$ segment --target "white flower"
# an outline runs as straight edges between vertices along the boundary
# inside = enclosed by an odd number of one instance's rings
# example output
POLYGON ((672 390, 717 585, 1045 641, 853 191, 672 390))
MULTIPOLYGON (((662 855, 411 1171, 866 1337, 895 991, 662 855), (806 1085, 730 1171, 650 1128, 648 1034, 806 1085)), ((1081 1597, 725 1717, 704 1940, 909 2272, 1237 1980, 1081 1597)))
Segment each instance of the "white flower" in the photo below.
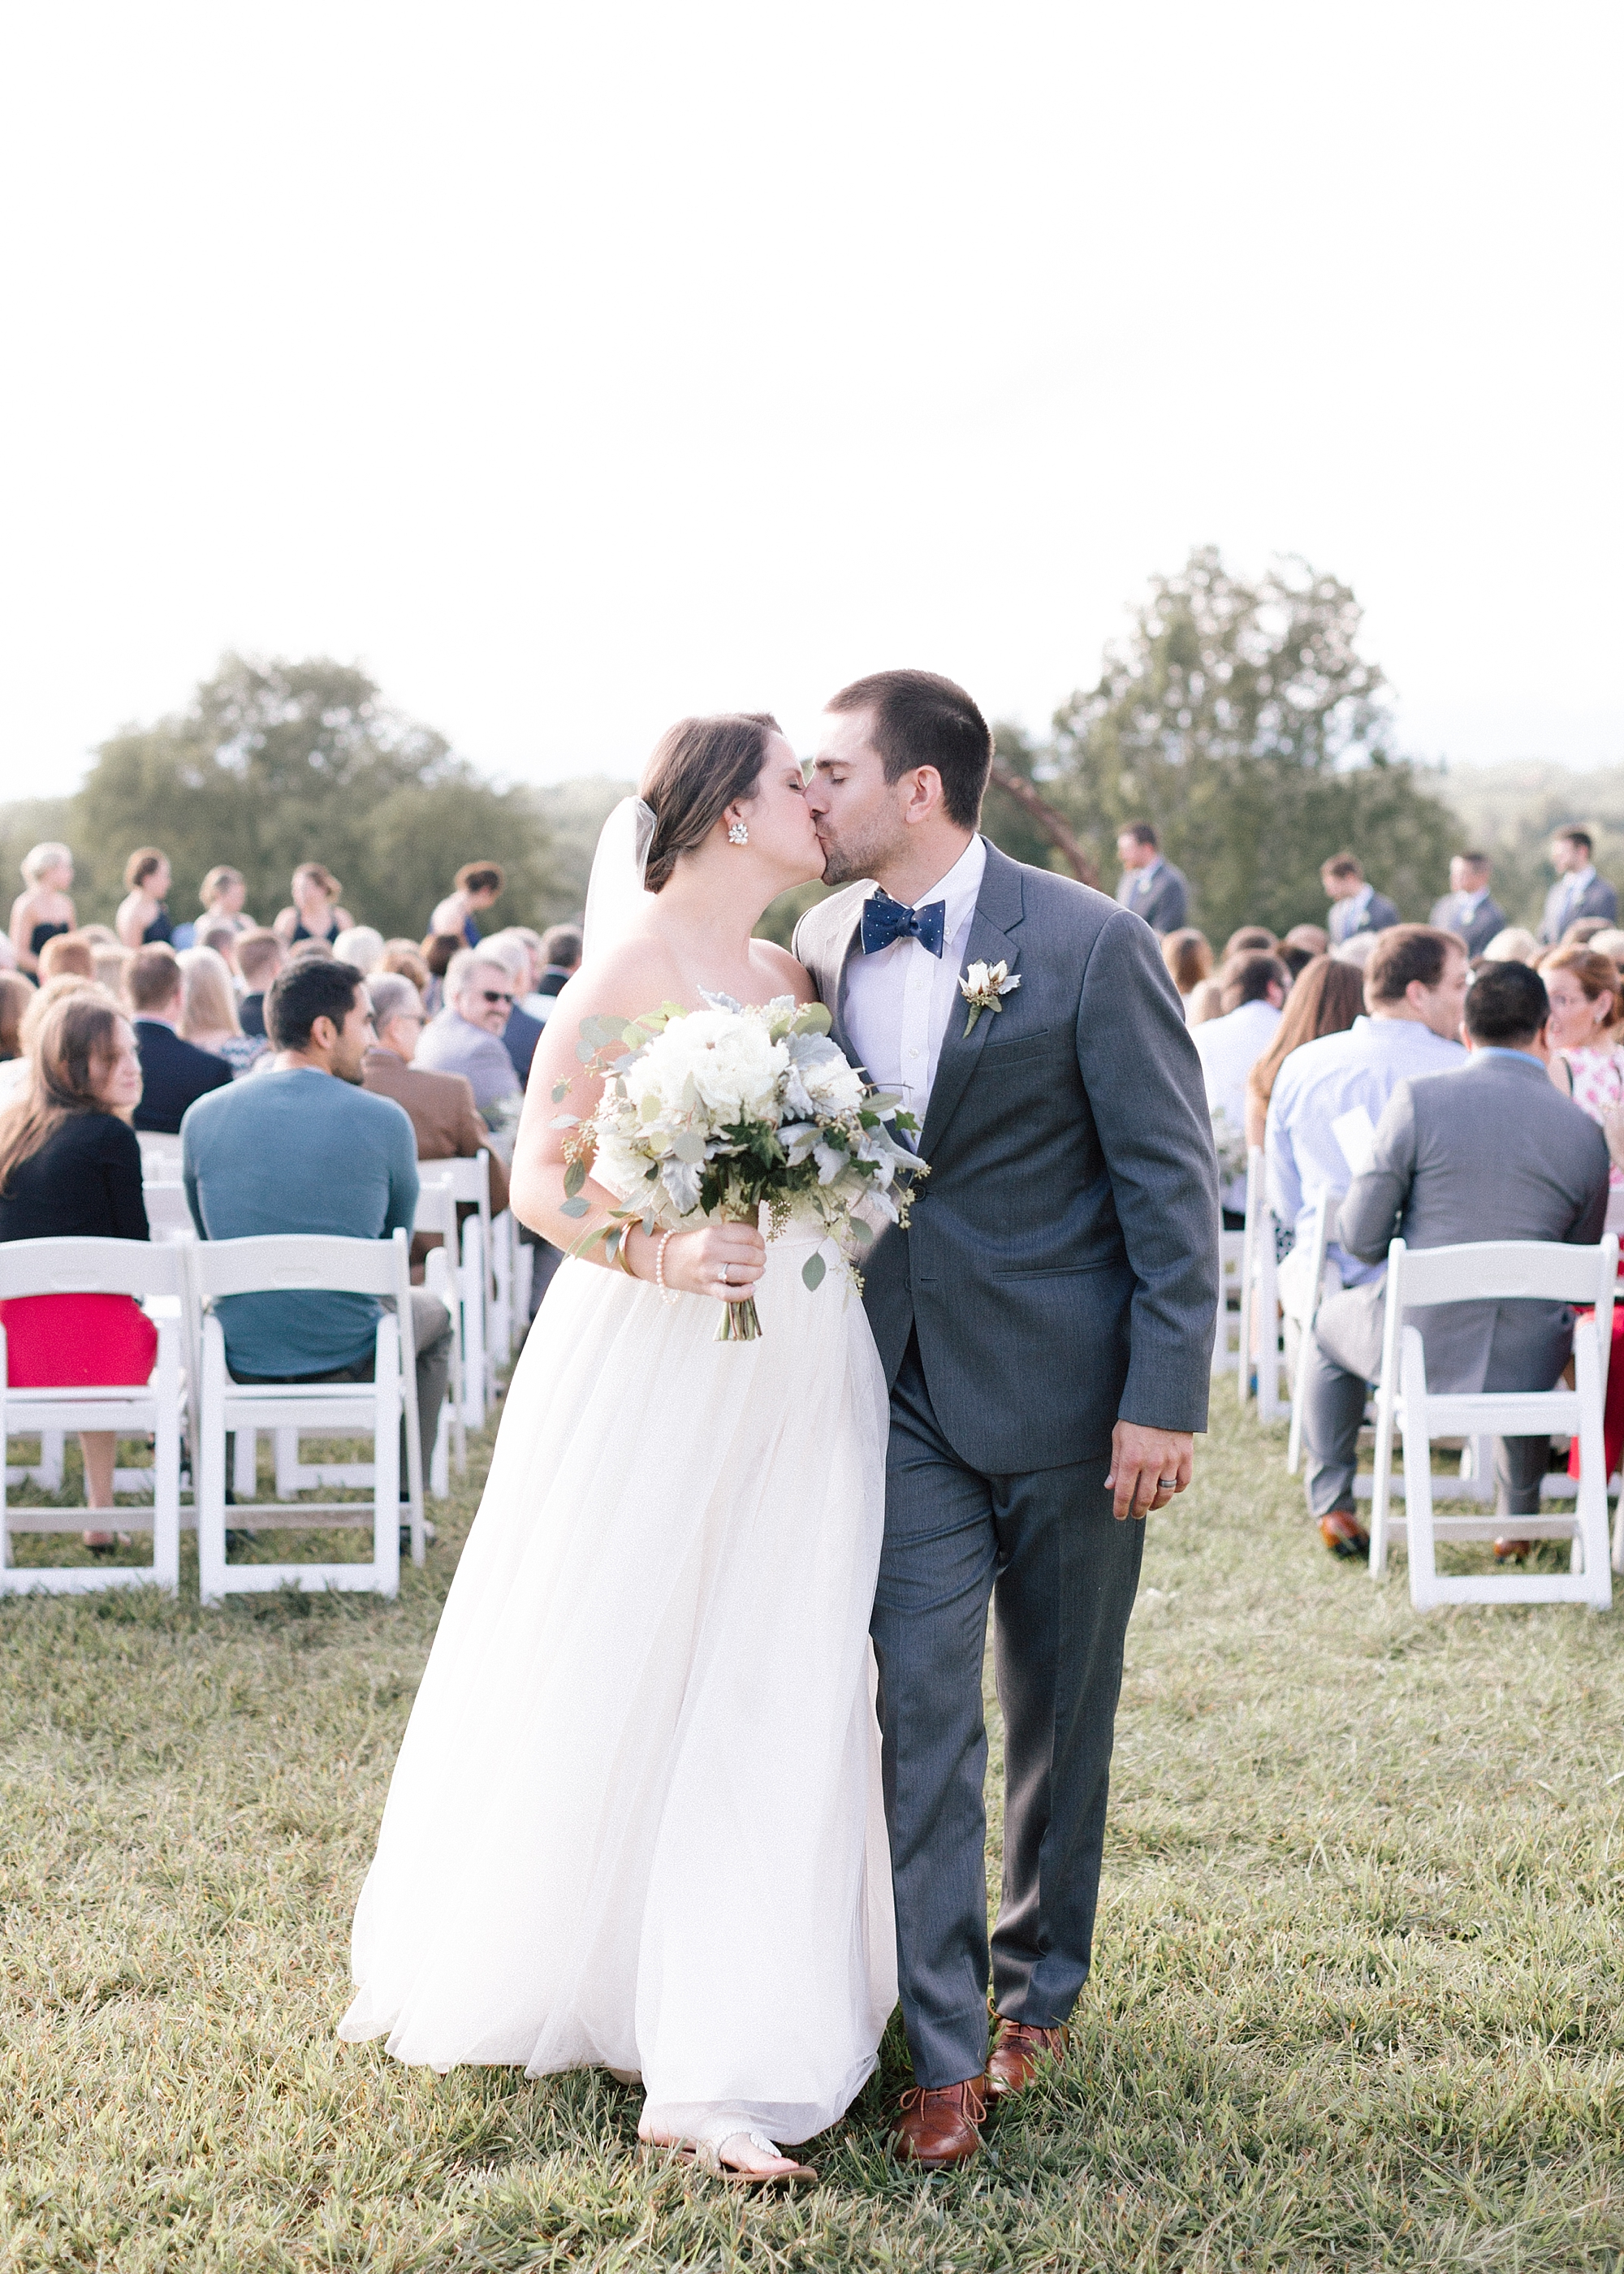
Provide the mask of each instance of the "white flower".
POLYGON ((657 1099, 663 1114, 681 1113, 697 1102, 720 1124, 744 1119, 778 1121, 777 1089, 789 1058, 785 1043, 773 1041, 759 1020, 726 1012, 707 1011, 675 1019, 646 1049, 625 1076, 628 1098, 640 1110, 645 1098, 657 1099))
POLYGON ((981 1012, 1002 1013, 1002 998, 1020 987, 1020 975, 1010 976, 1006 960, 989 965, 984 961, 971 962, 959 983, 962 997, 970 1009, 964 1034, 966 1038, 974 1030, 981 1012))

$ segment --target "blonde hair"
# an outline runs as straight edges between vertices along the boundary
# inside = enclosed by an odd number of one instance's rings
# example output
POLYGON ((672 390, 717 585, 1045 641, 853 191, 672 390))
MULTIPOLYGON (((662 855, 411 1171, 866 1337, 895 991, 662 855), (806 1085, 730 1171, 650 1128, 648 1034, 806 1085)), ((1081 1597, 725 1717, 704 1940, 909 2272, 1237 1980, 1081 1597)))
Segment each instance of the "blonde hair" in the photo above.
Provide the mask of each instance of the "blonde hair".
POLYGON ((34 846, 26 854, 20 864, 20 873, 24 882, 31 886, 37 885, 44 873, 57 866, 65 865, 71 870, 72 866, 72 854, 65 844, 54 841, 43 841, 34 846))
POLYGON ((355 926, 338 934, 333 944, 333 953, 337 960, 351 964, 365 977, 376 971, 383 958, 385 945, 382 935, 371 926, 355 926))
POLYGON ((241 872, 228 865, 217 865, 206 873, 199 888, 199 905, 206 910, 212 907, 217 894, 223 886, 234 883, 240 884, 244 881, 241 872))
POLYGON ((183 975, 183 1008, 179 1030, 184 1039, 193 1040, 200 1034, 241 1033, 229 966, 217 951, 205 945, 182 950, 177 958, 183 975))
POLYGON ((313 882, 331 902, 336 903, 342 895, 342 885, 320 862, 307 862, 298 865, 293 872, 292 882, 296 886, 302 878, 313 882))
POLYGON ((1536 963, 1540 953, 1538 943, 1531 932, 1521 927, 1507 927, 1491 939, 1483 952, 1485 959, 1492 961, 1514 961, 1530 965, 1536 963))

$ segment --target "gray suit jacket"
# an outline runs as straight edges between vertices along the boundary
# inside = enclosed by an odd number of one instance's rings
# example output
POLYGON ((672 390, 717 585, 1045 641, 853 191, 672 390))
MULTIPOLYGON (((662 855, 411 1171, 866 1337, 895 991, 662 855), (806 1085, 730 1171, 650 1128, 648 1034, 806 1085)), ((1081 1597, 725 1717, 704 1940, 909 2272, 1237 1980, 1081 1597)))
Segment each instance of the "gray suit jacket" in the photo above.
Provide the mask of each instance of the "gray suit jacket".
MULTIPOLYGON (((1511 1239, 1595 1245, 1604 1231, 1609 1189, 1609 1154, 1599 1126, 1555 1089, 1540 1062, 1521 1053, 1475 1051, 1459 1070, 1398 1083, 1379 1123, 1372 1163, 1352 1184, 1339 1209, 1338 1242, 1365 1261, 1381 1261, 1395 1235, 1417 1249, 1511 1239)), ((1566 1305, 1519 1301, 1429 1306, 1405 1315, 1423 1333, 1429 1388, 1460 1392, 1549 1388, 1562 1369, 1571 1344, 1573 1314, 1566 1305)), ((1380 1373, 1386 1275, 1322 1303, 1315 1328, 1320 1344, 1335 1361, 1371 1381, 1380 1373)))
POLYGON ((1160 936, 1182 929, 1187 922, 1188 886, 1184 874, 1165 860, 1153 873, 1142 870, 1124 872, 1119 882, 1116 897, 1118 904, 1141 917, 1160 936))
POLYGON ((1598 918, 1612 925, 1618 922, 1618 895, 1614 887, 1598 876, 1593 877, 1572 908, 1565 908, 1569 879, 1560 877, 1548 892, 1538 938, 1545 945, 1556 945, 1568 926, 1575 922, 1598 918))
MULTIPOLYGON (((888 1381, 892 1383, 914 1332, 941 1427, 959 1457, 985 1475, 1030 1473, 1104 1454, 1117 1418, 1180 1431, 1204 1428, 1219 1282, 1216 1166, 1199 1061, 1153 933, 1104 896, 1075 882, 1015 862, 990 845, 965 960, 1005 961, 1022 984, 967 1035, 961 1005, 951 1015, 919 1147, 929 1164, 908 1232, 886 1231, 864 1262, 865 1301, 888 1381)), ((801 919, 793 946, 835 1016, 835 1040, 856 1061, 840 1013, 845 970, 859 943, 865 883, 831 897, 801 919)))
POLYGON ((1491 896, 1484 900, 1471 917, 1462 917, 1460 897, 1451 892, 1436 902, 1430 912, 1429 922, 1435 928, 1454 930, 1464 940, 1469 956, 1474 958, 1482 954, 1497 934, 1507 927, 1505 914, 1491 896))
POLYGON ((1327 927, 1334 945, 1339 945, 1345 939, 1363 932, 1374 932, 1395 926, 1400 921, 1399 912, 1395 903, 1380 893, 1372 892, 1370 900, 1354 913, 1351 900, 1333 903, 1328 912, 1327 927))

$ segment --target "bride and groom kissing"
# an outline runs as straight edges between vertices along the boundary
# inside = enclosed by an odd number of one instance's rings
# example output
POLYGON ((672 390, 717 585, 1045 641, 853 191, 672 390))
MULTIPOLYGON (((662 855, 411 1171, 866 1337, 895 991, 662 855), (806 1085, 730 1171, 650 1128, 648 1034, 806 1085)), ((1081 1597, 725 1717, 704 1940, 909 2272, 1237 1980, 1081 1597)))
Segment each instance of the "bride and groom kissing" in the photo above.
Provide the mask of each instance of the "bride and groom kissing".
POLYGON ((575 1256, 557 1274, 514 1374, 487 1484, 411 1714, 354 1928, 355 1999, 340 2029, 415 2064, 520 2063, 533 2076, 596 2064, 643 2090, 640 2139, 743 2184, 792 2184, 816 2175, 783 2150, 837 2123, 868 2078, 898 1995, 915 2081, 891 2115, 893 2154, 925 2167, 975 2159, 990 2105, 1066 2055, 1066 2023, 1088 1975, 1116 1707, 1147 1514, 1185 1488, 1206 1404, 1217 1294, 1216 1174, 1199 1065, 1152 930, 1101 893, 1007 858, 977 832, 992 738, 973 699, 944 677, 896 670, 855 682, 831 702, 811 779, 770 716, 686 719, 662 738, 642 783, 653 833, 635 853, 610 825, 594 871, 584 957, 538 1045, 512 1174, 515 1212, 575 1256), (557 1096, 584 1118, 600 1088, 580 1026, 724 994, 744 1005, 822 998, 844 1056, 914 1114, 928 1169, 908 1220, 864 1251, 862 1300, 803 1271, 823 1227, 704 1220, 583 1246, 626 1197, 568 1162, 557 1096), (1006 1753, 1003 1886, 989 1945, 985 1863, 983 1656, 989 1604, 1006 1753), (801 919, 793 955, 752 933, 778 893, 816 878, 838 888, 801 919), (761 1337, 718 1341, 718 1305, 755 1299, 761 1337), (996 998, 964 977, 974 963, 1006 968, 996 998))

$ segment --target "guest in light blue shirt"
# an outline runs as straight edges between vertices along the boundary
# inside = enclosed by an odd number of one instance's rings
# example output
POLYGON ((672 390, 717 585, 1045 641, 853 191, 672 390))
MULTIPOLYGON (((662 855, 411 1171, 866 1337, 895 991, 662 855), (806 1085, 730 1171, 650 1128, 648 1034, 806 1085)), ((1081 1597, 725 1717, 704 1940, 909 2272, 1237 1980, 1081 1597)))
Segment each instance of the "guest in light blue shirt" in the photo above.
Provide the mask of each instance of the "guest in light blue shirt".
MULTIPOLYGON (((1289 1052, 1280 1066, 1271 1095, 1265 1141, 1267 1198, 1275 1216, 1303 1235, 1321 1193, 1343 1194, 1354 1174, 1333 1125, 1340 1116, 1361 1107, 1376 1125, 1399 1081, 1451 1070, 1466 1062, 1460 1033, 1469 976, 1469 963, 1459 939, 1446 931, 1421 925, 1398 925, 1382 930, 1365 968, 1366 1014, 1345 1033, 1324 1035, 1289 1052)), ((1329 1251, 1347 1285, 1360 1284, 1383 1268, 1360 1262, 1334 1245, 1329 1251)))

